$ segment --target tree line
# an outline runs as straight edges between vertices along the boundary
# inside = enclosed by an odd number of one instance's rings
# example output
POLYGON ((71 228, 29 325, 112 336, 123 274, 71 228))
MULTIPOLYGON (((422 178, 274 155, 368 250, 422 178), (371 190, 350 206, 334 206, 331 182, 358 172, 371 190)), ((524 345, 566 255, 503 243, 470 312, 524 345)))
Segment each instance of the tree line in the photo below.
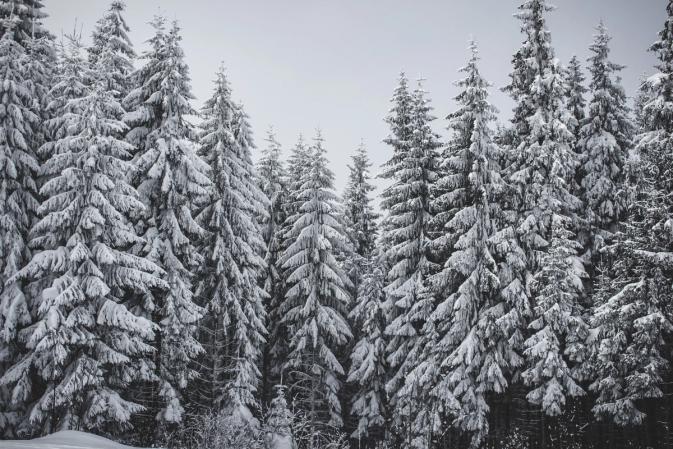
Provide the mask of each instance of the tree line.
POLYGON ((672 353, 673 318, 673 0, 668 2, 664 27, 649 50, 658 58, 655 75, 644 79, 631 107, 618 73, 625 67, 611 60, 608 27, 597 25, 585 72, 577 56, 563 66, 555 56, 546 17, 554 9, 544 0, 523 0, 516 13, 524 39, 514 54, 507 92, 516 104, 509 124, 498 124, 498 112, 489 101, 490 83, 480 74, 478 45, 471 41, 444 139, 434 131, 436 117, 428 93, 401 73, 387 117, 389 158, 377 175, 387 181, 375 209, 372 167, 363 144, 352 155, 346 191, 337 196, 321 131, 308 142, 301 136, 284 160, 282 147, 270 129, 257 164, 252 161, 255 145, 244 105, 235 100, 224 69, 217 72, 210 97, 196 111, 178 24, 156 16, 151 23, 154 33, 138 57, 130 40, 124 1, 114 0, 95 27, 87 47, 75 33, 58 42, 42 23, 46 16, 42 0, 1 0, 0 5, 0 433, 3 438, 29 438, 64 429, 83 430, 144 446, 284 448, 450 448, 673 447, 672 353))

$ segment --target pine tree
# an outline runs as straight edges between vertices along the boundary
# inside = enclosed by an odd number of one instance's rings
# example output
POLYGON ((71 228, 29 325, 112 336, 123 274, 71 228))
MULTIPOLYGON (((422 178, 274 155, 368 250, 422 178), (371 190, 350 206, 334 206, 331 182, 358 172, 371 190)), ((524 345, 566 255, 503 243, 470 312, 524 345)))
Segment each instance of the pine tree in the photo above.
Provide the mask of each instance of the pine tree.
MULTIPOLYGON (((10 19, 16 24, 15 28, 11 33, 14 40, 26 48, 30 45, 29 41, 46 38, 51 39, 51 35, 43 26, 42 20, 48 16, 43 10, 43 0, 2 0, 0 3, 0 20, 10 19)), ((7 30, 3 27, 0 31, 0 36, 4 35, 7 30)))
POLYGON ((350 228, 351 239, 353 240, 355 253, 362 257, 367 257, 374 249, 377 236, 377 224, 378 214, 374 211, 371 201, 370 195, 376 188, 370 183, 371 177, 369 171, 371 166, 365 146, 361 144, 355 155, 351 156, 352 163, 349 167, 349 179, 343 197, 346 220, 350 228))
POLYGON ((281 156, 281 145, 276 139, 273 129, 269 129, 266 140, 267 144, 258 163, 257 168, 261 190, 269 200, 265 213, 260 219, 266 252, 265 257, 266 270, 263 280, 264 289, 267 295, 265 308, 267 315, 267 325, 268 337, 264 352, 262 376, 263 389, 262 394, 263 400, 267 401, 271 393, 270 388, 274 375, 272 375, 273 363, 271 348, 279 339, 279 325, 281 318, 279 314, 279 306, 283 302, 284 292, 283 272, 280 261, 283 241, 283 224, 285 220, 285 212, 283 206, 287 196, 287 174, 281 156))
POLYGON ((589 226, 588 235, 592 249, 596 251, 607 237, 617 229, 617 225, 624 217, 626 205, 626 193, 624 188, 625 174, 625 166, 632 140, 633 126, 626 103, 626 96, 616 75, 623 67, 608 61, 610 36, 602 22, 597 28, 597 33, 590 48, 594 55, 589 59, 592 78, 590 86, 592 95, 588 113, 581 130, 581 139, 579 145, 582 155, 582 164, 579 171, 580 183, 580 197, 585 207, 587 221, 589 226))
MULTIPOLYGON (((44 162, 57 153, 56 142, 68 135, 67 107, 70 101, 87 96, 87 85, 91 84, 91 72, 86 70, 86 65, 81 59, 81 55, 67 50, 62 42, 59 49, 56 79, 49 93, 50 101, 46 107, 51 118, 44 122, 43 126, 46 136, 46 141, 39 149, 39 156, 44 162)), ((71 40, 80 40, 79 36, 73 34, 66 37, 71 40)))
POLYGON ((441 271, 431 277, 429 283, 437 304, 422 332, 427 344, 422 361, 408 378, 426 385, 428 400, 434 403, 432 408, 455 416, 454 424, 458 429, 472 434, 472 445, 477 447, 488 433, 488 405, 485 397, 490 393, 503 393, 507 386, 507 377, 520 362, 520 357, 509 348, 507 329, 501 328, 499 323, 508 308, 499 295, 500 286, 494 252, 495 223, 499 216, 498 200, 503 188, 498 162, 500 149, 494 144, 489 124, 495 119, 496 110, 488 101, 488 85, 478 70, 478 54, 476 43, 472 42, 470 48, 472 55, 467 65, 461 71, 466 76, 455 84, 462 90, 456 98, 459 108, 447 117, 452 137, 447 146, 437 190, 443 192, 433 200, 433 208, 442 234, 433 241, 433 246, 448 256, 441 271))
MULTIPOLYGON (((51 178, 40 188, 45 200, 40 207, 40 220, 32 230, 34 247, 42 248, 14 279, 50 279, 51 285, 42 291, 37 321, 29 330, 26 341, 29 352, 21 362, 5 374, 3 383, 25 382, 27 367, 34 367, 44 386, 30 412, 30 425, 38 432, 75 428, 116 434, 129 428, 131 415, 142 410, 142 406, 125 396, 130 382, 152 379, 151 347, 148 343, 154 337, 154 325, 146 319, 133 315, 121 302, 125 294, 143 292, 162 286, 162 282, 152 274, 159 269, 152 262, 129 254, 126 250, 140 239, 129 225, 128 214, 142 207, 135 190, 126 183, 125 174, 129 167, 130 146, 120 139, 125 127, 120 120, 123 112, 119 104, 107 89, 104 81, 111 59, 104 50, 90 77, 95 83, 81 97, 69 101, 65 107, 66 134, 54 142, 54 154, 40 171, 51 178)), ((78 42, 70 42, 69 61, 81 65, 81 72, 90 71, 81 57, 78 42)))
POLYGON ((668 305, 671 294, 671 255, 673 248, 670 217, 673 210, 669 193, 673 185, 672 173, 673 159, 669 151, 673 130, 673 121, 668 111, 673 107, 673 79, 673 1, 668 1, 666 26, 659 34, 659 39, 650 49, 659 58, 658 73, 648 79, 648 101, 643 108, 643 133, 638 136, 636 146, 638 166, 637 195, 631 202, 623 232, 609 249, 614 261, 608 281, 603 282, 597 294, 598 303, 591 320, 596 334, 597 357, 595 361, 594 378, 591 388, 598 396, 593 411, 600 417, 606 417, 620 425, 641 424, 646 417, 641 400, 663 397, 664 391, 664 376, 670 368, 670 359, 666 357, 673 332, 673 322, 668 305))
POLYGON ((573 55, 569 62, 565 72, 567 107, 571 115, 574 117, 575 121, 572 131, 576 139, 579 138, 579 130, 586 116, 586 103, 585 96, 587 89, 584 84, 586 79, 582 71, 581 65, 576 55, 573 55))
POLYGON ((586 354, 585 342, 588 336, 588 327, 584 319, 584 312, 581 306, 582 290, 582 278, 586 276, 583 267, 578 271, 575 261, 580 245, 574 238, 568 218, 561 215, 553 215, 552 221, 551 243, 549 249, 541 256, 540 269, 533 280, 532 287, 535 294, 535 319, 531 322, 530 327, 533 333, 524 343, 526 349, 524 354, 528 361, 528 367, 522 374, 525 383, 532 388, 527 397, 531 403, 541 406, 542 410, 549 416, 558 416, 563 412, 567 401, 565 396, 574 397, 585 395, 584 390, 580 387, 576 374, 573 370, 573 362, 579 366, 585 360, 586 354))
MULTIPOLYGON (((162 109, 155 107, 153 103, 146 102, 153 93, 160 91, 162 79, 157 75, 166 69, 168 56, 167 49, 166 19, 160 16, 155 16, 150 24, 154 30, 154 35, 147 41, 150 46, 140 57, 146 62, 130 75, 130 82, 134 87, 122 100, 122 104, 127 112, 124 117, 124 121, 129 127, 126 138, 134 147, 134 157, 146 152, 151 140, 149 136, 161 126, 162 120, 162 109)), ((138 183, 138 179, 134 179, 134 184, 138 183)))
POLYGON ((282 385, 275 386, 276 394, 270 405, 264 425, 264 431, 265 449, 296 449, 296 445, 292 433, 292 424, 293 416, 288 407, 287 401, 285 397, 286 393, 286 387, 282 385))
POLYGON ((519 53, 525 57, 512 74, 513 82, 509 89, 517 103, 514 120, 518 134, 519 146, 510 149, 509 166, 505 170, 509 187, 509 198, 502 235, 507 243, 500 251, 504 260, 501 266, 505 281, 503 293, 509 301, 516 301, 515 314, 511 317, 519 323, 511 322, 514 332, 513 343, 516 348, 522 341, 527 318, 531 315, 531 295, 529 281, 540 269, 539 253, 546 251, 550 243, 553 213, 574 218, 580 206, 579 200, 572 194, 576 167, 578 163, 576 154, 573 150, 574 138, 571 130, 575 121, 566 108, 564 80, 554 54, 549 33, 546 27, 544 13, 553 9, 543 0, 528 0, 521 5, 517 16, 521 21, 526 39, 519 53))
POLYGON ((283 315, 283 321, 288 331, 290 352, 284 367, 289 377, 290 393, 295 399, 295 405, 307 415, 313 434, 323 425, 338 427, 342 425, 341 406, 338 395, 344 370, 334 354, 351 339, 351 332, 345 319, 346 307, 349 300, 348 290, 350 281, 334 256, 336 252, 347 249, 348 242, 342 224, 338 219, 341 208, 333 191, 333 174, 328 168, 322 136, 318 133, 311 148, 310 165, 298 197, 302 203, 299 214, 288 236, 294 241, 284 252, 281 259, 287 274, 288 289, 280 310, 283 315))
POLYGON ((190 365, 203 349, 195 337, 196 326, 203 310, 193 302, 192 272, 203 263, 203 256, 196 250, 195 243, 206 233, 192 216, 192 211, 206 199, 209 185, 208 167, 196 154, 194 131, 186 116, 197 114, 190 105, 191 95, 188 71, 180 44, 179 28, 175 22, 167 34, 164 30, 164 20, 158 17, 153 23, 156 33, 151 41, 152 49, 144 56, 149 60, 136 76, 140 83, 125 100, 133 107, 124 119, 132 129, 126 137, 136 150, 132 179, 146 208, 138 227, 146 242, 137 252, 162 268, 162 279, 169 285, 167 290, 142 296, 137 309, 160 326, 159 337, 155 340, 156 353, 155 362, 159 382, 158 391, 153 391, 152 405, 158 408, 157 420, 163 424, 176 424, 182 421, 184 409, 181 398, 182 392, 196 373, 190 365))
POLYGON ((406 375, 416 364, 414 349, 418 336, 418 331, 430 313, 422 300, 425 277, 435 269, 430 252, 430 235, 432 216, 430 205, 432 184, 437 180, 439 139, 429 126, 434 118, 431 114, 431 107, 420 85, 412 94, 408 93, 406 78, 402 75, 392 101, 394 105, 387 119, 391 127, 391 135, 385 142, 393 147, 393 155, 386 165, 383 175, 394 182, 383 193, 382 207, 385 213, 381 227, 388 271, 386 275, 386 299, 385 306, 388 322, 385 332, 388 336, 387 359, 391 370, 391 378, 386 386, 391 402, 392 414, 395 418, 398 435, 408 440, 417 436, 410 437, 410 423, 420 404, 413 392, 399 394, 406 375))
MULTIPOLYGON (((288 180, 287 185, 287 196, 284 203, 284 212, 286 217, 284 237, 285 241, 287 239, 286 235, 292 227, 303 202, 299 197, 307 174, 310 170, 310 165, 311 150, 305 143, 302 135, 300 135, 298 140, 289 157, 287 175, 288 180)), ((287 241, 283 243, 287 244, 287 241)))
POLYGON ((128 36, 129 28, 122 14, 126 7, 124 0, 113 0, 108 11, 97 23, 92 35, 92 45, 88 48, 89 60, 94 65, 100 57, 103 51, 112 52, 107 56, 110 58, 109 71, 106 75, 108 83, 108 90, 112 91, 116 99, 121 100, 128 95, 130 88, 130 77, 133 70, 133 62, 135 55, 132 44, 128 36))
POLYGON ((357 303, 349 315, 351 322, 359 325, 358 329, 354 329, 360 337, 355 344, 350 356, 351 362, 347 381, 358 386, 352 398, 351 414, 358 417, 357 429, 352 433, 351 438, 381 440, 385 426, 386 408, 386 397, 385 386, 387 365, 386 367, 385 317, 383 312, 385 277, 385 266, 381 251, 375 249, 368 258, 364 270, 362 282, 358 291, 357 303))
POLYGON ((282 318, 281 305, 284 301, 287 290, 290 286, 287 281, 287 270, 283 268, 282 255, 294 242, 295 238, 292 233, 295 224, 301 215, 300 209, 304 201, 300 196, 302 192, 302 187, 307 180, 307 176, 310 170, 311 154, 310 149, 305 143, 303 138, 300 134, 298 141, 292 150, 288 162, 286 192, 283 197, 282 212, 284 220, 279 231, 279 239, 280 243, 279 254, 281 258, 277 261, 282 269, 280 273, 280 281, 279 302, 268 311, 269 324, 268 329, 270 346, 268 350, 270 362, 269 370, 274 379, 281 379, 286 361, 290 350, 288 343, 289 339, 288 329, 282 318))
MULTIPOLYGON (((24 282, 15 277, 30 259, 31 252, 28 246, 29 230, 37 216, 38 205, 37 178, 39 166, 35 152, 35 135, 39 129, 39 117, 34 106, 36 101, 27 78, 31 73, 25 69, 29 58, 22 47, 13 39, 15 23, 5 19, 2 26, 5 31, 0 41, 0 95, 1 100, 0 125, 0 235, 0 368, 3 372, 19 361, 24 348, 18 334, 22 328, 32 323, 30 295, 24 282)), ((0 431, 11 437, 19 418, 18 412, 28 399, 28 392, 24 390, 25 385, 19 385, 11 395, 0 387, 0 431)))
MULTIPOLYGON (((347 253, 340 255, 353 285, 351 296, 356 297, 361 282, 364 265, 368 256, 374 248, 377 235, 377 224, 378 214, 374 211, 370 194, 376 188, 371 184, 369 170, 371 166, 363 142, 358 149, 355 155, 351 156, 352 163, 349 167, 348 181, 343 195, 344 213, 343 220, 352 244, 352 250, 347 253)), ((357 324, 353 323, 352 327, 357 328, 357 324)), ((359 338, 356 330, 355 337, 359 338)))
POLYGON ((251 158, 252 142, 247 139, 247 124, 243 111, 232 101, 230 85, 222 69, 217 74, 214 93, 203 106, 199 153, 210 167, 212 184, 207 205, 197 218, 209 235, 199 252, 206 258, 198 273, 198 296, 208 299, 204 306, 208 312, 201 326, 205 327, 207 370, 199 379, 210 384, 211 393, 210 408, 221 408, 224 400, 234 400, 247 407, 257 404, 254 396, 261 377, 258 367, 265 335, 264 293, 258 282, 265 267, 262 257, 264 247, 258 217, 265 214, 267 199, 257 185, 257 176, 251 158))
POLYGON ((518 8, 519 12, 514 16, 522 21, 521 30, 525 37, 521 47, 514 55, 512 59, 513 70, 509 76, 511 81, 503 90, 509 94, 515 102, 511 122, 515 131, 512 135, 511 149, 515 150, 531 131, 530 119, 535 113, 537 106, 531 97, 533 85, 536 79, 549 65, 553 58, 553 51, 550 40, 550 34, 546 27, 544 14, 555 9, 544 0, 525 0, 518 8))

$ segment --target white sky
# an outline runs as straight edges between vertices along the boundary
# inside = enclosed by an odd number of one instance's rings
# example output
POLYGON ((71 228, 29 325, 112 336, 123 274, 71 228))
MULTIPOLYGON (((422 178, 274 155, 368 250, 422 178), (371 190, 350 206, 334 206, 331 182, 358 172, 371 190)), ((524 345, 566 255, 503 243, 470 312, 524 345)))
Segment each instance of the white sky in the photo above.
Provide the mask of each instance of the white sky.
MULTIPOLYGON (((467 40, 473 35, 480 44, 482 74, 493 84, 491 101, 501 110, 501 120, 510 116, 511 101, 498 89, 507 84, 511 57, 522 41, 518 21, 511 16, 521 1, 505 0, 127 0, 126 16, 137 53, 141 53, 152 31, 147 23, 157 12, 180 22, 197 108, 210 95, 215 72, 222 61, 226 67, 236 99, 243 102, 250 116, 256 141, 261 147, 268 127, 273 124, 280 142, 286 150, 293 146, 300 131, 310 140, 317 126, 322 129, 339 193, 345 184, 349 157, 363 138, 376 168, 389 157, 389 149, 381 142, 389 132, 383 120, 400 70, 405 70, 412 80, 422 74, 435 108, 437 131, 442 132, 446 124, 443 118, 456 107, 452 99, 457 92, 452 83, 468 57, 467 40)), ((565 64, 573 53, 585 61, 596 25, 602 18, 613 36, 612 60, 628 66, 623 75, 626 93, 633 96, 641 74, 653 72, 654 57, 646 51, 664 24, 666 0, 556 0, 557 10, 549 15, 548 21, 557 55, 565 64)), ((109 5, 108 0, 46 0, 47 26, 55 35, 72 30, 76 20, 86 36, 109 5)))

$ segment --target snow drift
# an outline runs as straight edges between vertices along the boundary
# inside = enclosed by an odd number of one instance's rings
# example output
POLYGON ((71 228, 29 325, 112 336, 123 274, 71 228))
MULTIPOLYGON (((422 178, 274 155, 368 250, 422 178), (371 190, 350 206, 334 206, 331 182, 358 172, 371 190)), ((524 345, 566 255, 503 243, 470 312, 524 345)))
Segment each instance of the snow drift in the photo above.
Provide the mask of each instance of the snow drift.
POLYGON ((69 430, 67 431, 61 431, 44 437, 31 440, 20 440, 0 441, 0 446, 3 449, 133 449, 132 447, 120 444, 99 436, 83 432, 69 430))

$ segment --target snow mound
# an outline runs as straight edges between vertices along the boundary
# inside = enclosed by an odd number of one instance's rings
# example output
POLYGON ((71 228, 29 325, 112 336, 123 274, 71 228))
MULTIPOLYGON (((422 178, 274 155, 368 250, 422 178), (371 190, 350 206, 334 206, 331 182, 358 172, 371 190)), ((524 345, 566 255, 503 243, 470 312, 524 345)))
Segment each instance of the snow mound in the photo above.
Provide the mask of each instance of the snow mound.
POLYGON ((67 431, 62 431, 40 438, 29 440, 18 440, 0 441, 0 447, 3 449, 134 449, 130 447, 120 444, 99 436, 83 432, 69 430, 67 431))

